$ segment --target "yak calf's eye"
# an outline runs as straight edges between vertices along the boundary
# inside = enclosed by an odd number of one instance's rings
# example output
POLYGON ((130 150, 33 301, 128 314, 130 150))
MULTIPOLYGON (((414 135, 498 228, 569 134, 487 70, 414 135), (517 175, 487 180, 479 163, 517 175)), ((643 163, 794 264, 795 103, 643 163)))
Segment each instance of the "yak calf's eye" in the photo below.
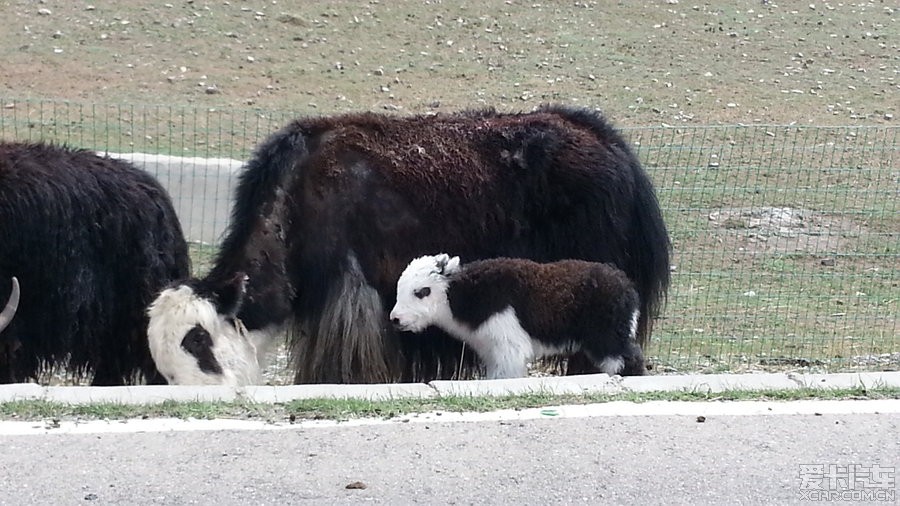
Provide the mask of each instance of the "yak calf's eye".
POLYGON ((414 291, 414 294, 417 298, 421 299, 430 295, 431 292, 430 287, 425 287, 414 291))

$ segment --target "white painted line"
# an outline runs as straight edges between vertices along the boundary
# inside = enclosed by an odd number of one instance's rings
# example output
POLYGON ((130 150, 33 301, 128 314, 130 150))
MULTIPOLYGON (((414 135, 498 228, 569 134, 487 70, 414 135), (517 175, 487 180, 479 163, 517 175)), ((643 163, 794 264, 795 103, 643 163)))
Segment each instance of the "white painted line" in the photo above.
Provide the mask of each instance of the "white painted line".
POLYGON ((731 401, 709 402, 657 401, 641 403, 620 401, 598 404, 555 406, 517 410, 504 410, 481 413, 434 412, 406 415, 391 419, 370 418, 341 421, 322 420, 272 423, 229 419, 204 420, 160 419, 130 419, 126 420, 38 422, 0 421, 0 436, 62 434, 126 433, 238 430, 282 430, 409 423, 450 423, 516 421, 543 419, 632 416, 688 416, 692 417, 743 416, 829 415, 858 414, 900 414, 900 399, 880 400, 807 400, 783 402, 771 401, 731 401))

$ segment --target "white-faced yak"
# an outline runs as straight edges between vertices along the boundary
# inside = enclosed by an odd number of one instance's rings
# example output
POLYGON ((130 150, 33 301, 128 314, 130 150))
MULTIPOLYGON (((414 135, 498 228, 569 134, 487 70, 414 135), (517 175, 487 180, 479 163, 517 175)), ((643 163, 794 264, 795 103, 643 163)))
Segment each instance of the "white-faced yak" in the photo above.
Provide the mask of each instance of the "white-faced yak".
POLYGON ((146 307, 171 280, 190 276, 190 261, 185 239, 168 194, 152 176, 127 163, 86 151, 39 143, 0 143, 0 280, 17 278, 20 291, 17 310, 0 335, 0 382, 7 383, 36 379, 42 372, 61 367, 78 376, 93 375, 93 385, 116 385, 141 381, 164 382, 153 364, 146 338, 147 326, 146 307))
POLYGON ((481 359, 488 379, 525 377, 530 362, 543 357, 567 356, 581 350, 599 371, 609 374, 636 375, 645 374, 642 351, 636 340, 640 304, 637 292, 625 273, 609 264, 572 260, 542 263, 521 259, 493 258, 460 265, 460 258, 440 254, 435 256, 428 255, 414 259, 402 273, 397 284, 397 301, 390 314, 391 322, 401 331, 421 332, 432 324, 470 346, 481 359))
MULTIPOLYGON (((202 281, 212 295, 194 292, 190 283, 172 287, 187 305, 206 297, 221 321, 205 331, 222 331, 236 339, 248 339, 258 347, 288 330, 296 383, 421 381, 452 376, 459 366, 461 343, 432 327, 428 339, 392 329, 387 313, 396 298, 396 281, 410 260, 433 251, 452 251, 471 260, 505 256, 547 262, 570 258, 613 263, 632 279, 641 298, 638 340, 642 345, 649 339, 652 320, 664 299, 669 280, 670 242, 652 184, 625 139, 596 112, 548 105, 531 113, 503 114, 491 110, 407 117, 362 113, 295 120, 260 144, 239 178, 229 227, 211 271, 202 281), (245 295, 237 311, 219 308, 217 291, 232 284, 236 272, 249 275, 245 295), (233 315, 243 323, 246 335, 228 323, 233 315)), ((182 311, 183 319, 168 314, 165 325, 151 325, 164 341, 179 342, 190 329, 207 325, 199 316, 207 310, 182 311)), ((581 353, 569 361, 569 373, 595 370, 581 353)), ((462 371, 469 375, 477 363, 468 353, 462 371)))
POLYGON ((240 320, 234 316, 246 292, 246 275, 238 272, 231 284, 218 288, 217 292, 210 291, 202 281, 192 282, 164 290, 148 309, 150 320, 148 331, 151 354, 158 369, 169 384, 245 386, 261 383, 260 359, 255 343, 250 341, 240 320), (199 322, 185 332, 174 333, 164 331, 186 321, 199 322), (218 315, 228 315, 225 319, 218 315))

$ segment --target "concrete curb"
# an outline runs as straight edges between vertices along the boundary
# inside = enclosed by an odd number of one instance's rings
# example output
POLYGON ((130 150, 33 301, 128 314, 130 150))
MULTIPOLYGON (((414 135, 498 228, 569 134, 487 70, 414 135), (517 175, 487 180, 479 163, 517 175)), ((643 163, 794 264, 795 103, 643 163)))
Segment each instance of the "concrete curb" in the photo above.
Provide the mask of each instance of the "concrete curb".
POLYGON ((604 374, 576 376, 528 378, 500 380, 436 381, 426 384, 328 385, 251 386, 247 387, 199 386, 146 386, 100 387, 42 386, 35 384, 0 385, 0 403, 28 400, 40 400, 77 405, 104 403, 125 404, 155 404, 167 401, 217 401, 228 402, 241 400, 253 403, 279 403, 302 399, 356 399, 377 400, 431 398, 453 396, 503 396, 536 393, 552 395, 641 392, 694 392, 713 393, 737 390, 796 390, 805 388, 831 389, 900 387, 900 372, 864 372, 860 373, 817 374, 772 373, 768 374, 668 375, 621 378, 604 374))
POLYGON ((519 395, 536 393, 558 395, 594 393, 618 393, 623 391, 621 386, 622 378, 617 376, 611 377, 605 374, 595 374, 591 375, 541 377, 495 380, 445 381, 432 381, 429 385, 436 391, 439 396, 498 396, 519 395))

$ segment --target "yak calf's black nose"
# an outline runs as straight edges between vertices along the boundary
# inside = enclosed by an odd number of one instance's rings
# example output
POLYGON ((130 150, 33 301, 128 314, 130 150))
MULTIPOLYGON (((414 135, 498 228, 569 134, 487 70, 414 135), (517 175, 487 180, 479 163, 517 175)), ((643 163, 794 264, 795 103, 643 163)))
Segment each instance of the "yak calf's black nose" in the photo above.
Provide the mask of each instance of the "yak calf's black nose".
POLYGON ((400 319, 395 317, 391 319, 391 323, 396 326, 400 324, 400 319))

